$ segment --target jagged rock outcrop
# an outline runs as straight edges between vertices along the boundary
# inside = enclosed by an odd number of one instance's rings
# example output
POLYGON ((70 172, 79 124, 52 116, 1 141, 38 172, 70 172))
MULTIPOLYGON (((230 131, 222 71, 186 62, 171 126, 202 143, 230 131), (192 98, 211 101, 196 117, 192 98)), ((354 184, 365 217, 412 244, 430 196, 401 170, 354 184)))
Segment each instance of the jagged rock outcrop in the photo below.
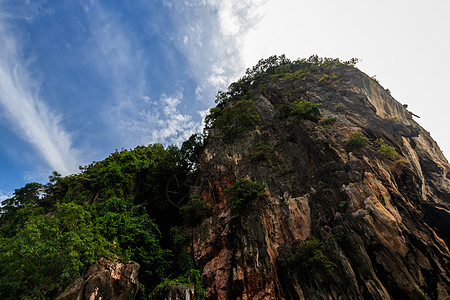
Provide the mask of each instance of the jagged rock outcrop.
MULTIPOLYGON (((412 114, 375 81, 357 69, 341 64, 331 67, 320 67, 304 76, 260 76, 249 83, 247 98, 252 100, 260 117, 259 122, 253 128, 231 140, 225 140, 218 129, 212 126, 210 139, 201 156, 198 194, 214 206, 214 214, 190 230, 191 250, 197 264, 203 266, 202 280, 208 299, 450 299, 450 166, 437 145, 426 131, 412 119, 412 114), (267 186, 266 195, 251 203, 246 212, 231 212, 226 189, 240 178, 247 178, 267 186), (336 117, 333 127, 301 118, 282 118, 278 107, 296 100, 305 100, 318 104, 324 117, 336 117), (394 159, 386 157, 369 145, 354 150, 346 147, 346 140, 355 132, 361 132, 371 140, 382 139, 398 153, 394 159), (321 258, 311 257, 311 265, 294 259, 295 253, 308 248, 302 258, 322 254, 321 258)), ((232 97, 225 105, 232 105, 243 98, 232 97)))
POLYGON ((193 300, 195 299, 195 295, 194 286, 180 285, 169 285, 163 289, 158 291, 153 295, 153 299, 164 300, 193 300))
POLYGON ((123 300, 134 299, 138 291, 138 278, 139 264, 132 262, 124 263, 116 261, 110 261, 103 258, 89 268, 84 277, 77 280, 64 292, 55 299, 62 300, 87 300, 108 299, 123 300))

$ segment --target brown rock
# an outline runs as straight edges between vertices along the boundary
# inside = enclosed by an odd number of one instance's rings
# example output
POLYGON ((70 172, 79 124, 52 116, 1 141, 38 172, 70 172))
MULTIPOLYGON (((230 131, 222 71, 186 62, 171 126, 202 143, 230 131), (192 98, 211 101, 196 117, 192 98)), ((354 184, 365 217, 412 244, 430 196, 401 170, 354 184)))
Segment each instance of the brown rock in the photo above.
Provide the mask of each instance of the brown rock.
POLYGON ((139 264, 132 262, 124 263, 115 261, 111 261, 101 258, 99 261, 90 267, 84 277, 77 280, 71 287, 56 298, 59 300, 93 300, 106 299, 123 300, 134 299, 138 290, 138 278, 139 264))
POLYGON ((156 293, 153 297, 153 299, 158 300, 194 300, 195 298, 194 286, 176 285, 170 285, 172 286, 168 286, 161 290, 156 293))
POLYGON ((377 83, 358 70, 340 64, 332 71, 340 74, 340 82, 319 81, 323 70, 302 79, 280 79, 275 81, 262 76, 253 82, 251 98, 255 103, 261 119, 256 127, 231 142, 223 142, 218 134, 206 147, 200 161, 200 178, 203 178, 202 197, 215 205, 215 214, 192 230, 192 252, 198 265, 204 266, 202 278, 209 299, 447 299, 450 292, 450 194, 450 165, 428 133, 413 120, 409 112, 377 83), (242 176, 267 185, 267 196, 251 204, 247 212, 231 215, 227 201, 228 197, 224 190, 242 176), (327 116, 337 116, 335 128, 324 128, 313 122, 300 119, 282 119, 276 109, 277 105, 305 98, 320 104, 320 111, 327 116), (332 271, 321 271, 320 261, 314 270, 306 270, 292 263, 291 258, 300 242, 312 236, 321 241, 321 253, 336 266, 332 271), (348 152, 343 140, 358 130, 372 140, 380 138, 396 149, 400 163, 382 156, 375 148, 368 146, 348 152), (277 145, 276 151, 264 153, 265 158, 257 161, 251 159, 255 141, 268 145, 277 145))

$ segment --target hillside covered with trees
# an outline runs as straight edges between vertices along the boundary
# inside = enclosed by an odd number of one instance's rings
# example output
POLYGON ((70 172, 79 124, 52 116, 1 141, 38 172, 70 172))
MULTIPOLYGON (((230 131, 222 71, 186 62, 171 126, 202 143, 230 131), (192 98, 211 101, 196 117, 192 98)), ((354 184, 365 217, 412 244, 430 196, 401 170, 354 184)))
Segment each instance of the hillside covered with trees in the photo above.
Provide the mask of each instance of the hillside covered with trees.
POLYGON ((120 260, 132 260, 140 264, 139 281, 141 285, 141 295, 148 295, 158 284, 167 279, 174 279, 188 272, 190 282, 198 280, 198 274, 192 260, 183 250, 184 239, 176 229, 184 223, 177 208, 170 205, 166 198, 167 184, 174 175, 183 180, 193 173, 192 164, 187 157, 186 146, 181 150, 173 146, 165 148, 158 143, 147 147, 141 146, 131 150, 122 150, 113 153, 103 161, 93 163, 81 169, 80 173, 63 177, 55 172, 49 179, 48 184, 28 183, 23 187, 15 190, 13 197, 2 202, 0 253, 0 294, 1 299, 33 298, 50 298, 61 292, 77 278, 83 275, 87 268, 101 257, 120 260))
POLYGON ((159 299, 168 287, 188 287, 186 295, 210 299, 444 299, 450 295, 450 252, 448 248, 450 217, 450 166, 431 136, 413 120, 411 113, 374 80, 354 67, 357 60, 344 61, 314 56, 293 61, 281 56, 273 56, 261 61, 226 91, 218 93, 216 103, 206 118, 204 132, 193 135, 179 147, 156 144, 117 151, 105 159, 80 168, 80 172, 69 176, 53 173, 46 184, 28 183, 2 202, 0 221, 0 299, 52 299, 64 294, 78 280, 87 281, 86 273, 92 265, 102 260, 138 263, 139 299, 159 299))

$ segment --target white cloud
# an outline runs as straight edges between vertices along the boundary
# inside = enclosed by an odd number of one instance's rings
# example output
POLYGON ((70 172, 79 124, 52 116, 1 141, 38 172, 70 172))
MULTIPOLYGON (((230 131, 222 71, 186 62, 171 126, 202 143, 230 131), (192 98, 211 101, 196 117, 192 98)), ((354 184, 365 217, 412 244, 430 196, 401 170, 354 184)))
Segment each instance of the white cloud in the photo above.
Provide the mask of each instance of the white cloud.
POLYGON ((192 117, 188 115, 184 115, 179 112, 178 106, 181 102, 183 97, 182 93, 178 93, 173 96, 162 95, 161 102, 164 106, 164 119, 159 120, 160 129, 154 130, 149 140, 151 142, 165 141, 178 145, 189 138, 190 135, 201 130, 201 123, 192 121, 192 117))
POLYGON ((141 95, 141 99, 148 103, 150 103, 151 102, 151 98, 149 96, 145 95, 143 95, 142 97, 141 95))
POLYGON ((164 108, 163 109, 164 113, 166 116, 170 116, 176 113, 177 111, 177 106, 180 102, 181 97, 182 99, 182 95, 180 92, 179 94, 172 97, 171 97, 164 95, 163 96, 161 99, 162 104, 164 104, 164 108))
POLYGON ((226 1, 212 0, 185 2, 180 1, 173 4, 173 21, 176 25, 178 31, 175 36, 174 42, 176 47, 182 52, 188 61, 191 74, 197 81, 196 99, 208 103, 213 103, 214 97, 218 90, 225 90, 231 82, 244 75, 245 67, 242 54, 242 46, 247 34, 259 20, 259 12, 258 7, 264 4, 266 0, 239 1, 235 0, 226 1), (185 43, 186 39, 190 43, 185 43))
POLYGON ((122 97, 128 93, 130 80, 134 87, 140 88, 136 93, 140 92, 145 84, 142 74, 142 71, 146 64, 140 65, 143 59, 138 49, 132 39, 132 33, 125 30, 120 22, 120 18, 112 12, 98 3, 90 8, 87 14, 90 24, 91 35, 88 43, 90 46, 86 51, 86 58, 90 60, 100 74, 114 81, 114 88, 116 93, 120 93, 117 97, 122 97))
POLYGON ((172 3, 170 1, 164 0, 163 1, 163 5, 170 8, 172 7, 172 3))
POLYGON ((88 26, 91 33, 85 51, 85 59, 89 61, 94 70, 107 82, 109 90, 105 91, 105 99, 101 99, 104 106, 101 117, 106 124, 119 138, 116 142, 118 147, 135 147, 141 139, 140 130, 130 131, 129 127, 134 128, 145 125, 139 123, 145 108, 152 106, 153 102, 149 95, 144 71, 147 66, 147 59, 142 55, 143 50, 139 48, 139 43, 134 41, 133 32, 128 31, 121 22, 121 18, 112 10, 98 2, 82 3, 85 8, 86 15, 89 22, 88 26))
POLYGON ((49 178, 49 174, 51 174, 52 170, 49 170, 49 168, 41 166, 37 166, 32 170, 25 171, 23 178, 24 182, 36 182, 43 183, 47 182, 49 178))
MULTIPOLYGON (((194 121, 191 115, 181 113, 179 107, 184 102, 183 95, 180 91, 172 95, 162 94, 158 102, 138 112, 133 113, 133 118, 125 119, 121 119, 119 126, 124 139, 130 136, 139 137, 139 141, 133 141, 144 145, 156 143, 180 145, 184 141, 192 134, 201 130, 202 125, 201 121, 194 121)), ((130 110, 135 109, 134 105, 130 104, 123 109, 130 110)))
MULTIPOLYGON (((193 109, 189 106, 194 99, 185 99, 182 93, 168 92, 157 100, 152 94, 147 83, 145 70, 153 67, 149 62, 149 52, 141 48, 138 37, 123 24, 118 14, 99 2, 84 2, 83 6, 89 21, 89 26, 92 33, 86 55, 101 76, 110 82, 112 98, 104 109, 103 120, 117 133, 118 139, 122 147, 132 147, 138 144, 161 142, 167 144, 172 143, 179 144, 191 134, 201 129, 201 116, 194 116, 193 109), (187 113, 187 107, 191 113, 187 113)), ((189 64, 189 74, 196 82, 195 98, 202 101, 198 109, 204 109, 206 105, 212 104, 217 91, 226 89, 230 82, 243 75, 245 70, 239 49, 243 36, 256 20, 253 8, 266 1, 262 0, 255 0, 243 2, 235 0, 229 2, 207 0, 203 1, 163 2, 172 18, 175 28, 175 32, 156 30, 160 37, 183 53, 189 64)), ((150 31, 155 35, 155 25, 149 20, 150 31)), ((171 61, 170 52, 165 59, 171 61)), ((181 88, 175 84, 174 90, 181 88)))
MULTIPOLYGON (((107 103, 108 107, 104 111, 103 117, 109 126, 117 133, 119 146, 128 148, 141 144, 157 143, 170 144, 179 144, 201 128, 201 123, 193 120, 193 116, 186 113, 181 113, 179 107, 186 104, 181 91, 168 95, 163 93, 157 100, 147 95, 152 93, 148 85, 145 70, 152 67, 149 62, 149 53, 141 48, 138 37, 128 30, 116 13, 99 3, 90 3, 87 15, 92 35, 90 46, 86 51, 90 56, 92 63, 99 73, 110 83, 112 99, 107 103)), ((191 38, 186 35, 180 35, 181 44, 191 44, 191 38)), ((171 5, 166 5, 170 9, 171 5)))
POLYGON ((69 174, 77 171, 78 167, 77 160, 78 154, 71 146, 71 135, 63 129, 61 125, 61 117, 52 112, 39 98, 38 92, 39 84, 32 76, 27 65, 22 62, 20 58, 20 48, 13 34, 1 19, 0 21, 0 43, 2 46, 0 53, 0 103, 11 125, 22 138, 33 145, 51 168, 63 174, 69 174))
POLYGON ((450 149, 450 140, 446 131, 445 120, 450 107, 446 90, 447 83, 450 79, 447 71, 450 61, 442 59, 450 49, 450 44, 446 38, 450 22, 446 14, 450 5, 445 1, 433 0, 426 2, 395 2, 384 0, 363 5, 358 0, 348 0, 341 2, 329 0, 307 2, 294 0, 269 0, 237 1, 204 0, 200 1, 177 1, 172 4, 173 20, 178 30, 173 39, 176 46, 185 56, 189 62, 191 73, 197 82, 196 99, 211 103, 217 90, 224 90, 230 83, 243 75, 245 69, 257 63, 259 59, 274 55, 286 54, 290 58, 308 57, 313 54, 344 59, 357 57, 363 60, 358 66, 371 75, 377 74, 382 83, 403 103, 407 103, 423 117, 419 121, 434 135, 448 157, 450 149))
POLYGON ((0 190, 0 203, 5 200, 11 197, 12 197, 12 192, 7 192, 3 190, 0 190))

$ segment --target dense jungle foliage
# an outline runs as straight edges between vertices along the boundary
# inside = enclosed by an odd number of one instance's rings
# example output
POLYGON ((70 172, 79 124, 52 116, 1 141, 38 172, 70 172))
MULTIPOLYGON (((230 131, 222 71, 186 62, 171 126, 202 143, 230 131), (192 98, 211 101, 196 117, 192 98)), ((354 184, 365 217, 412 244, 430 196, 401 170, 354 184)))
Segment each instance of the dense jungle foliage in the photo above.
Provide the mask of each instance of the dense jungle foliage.
MULTIPOLYGON (((64 177, 55 172, 51 175, 47 184, 29 183, 15 191, 12 197, 2 202, 0 221, 0 299, 48 299, 60 294, 76 279, 83 276, 89 266, 101 257, 126 261, 130 259, 139 263, 140 299, 149 298, 155 290, 174 281, 195 284, 197 291, 202 291, 199 280, 202 266, 195 266, 193 260, 185 251, 186 239, 179 228, 193 226, 210 214, 212 207, 196 195, 190 195, 180 208, 167 202, 167 189, 173 176, 182 181, 194 180, 200 152, 204 144, 216 137, 212 132, 219 132, 218 137, 228 142, 256 125, 260 119, 251 96, 259 89, 258 80, 272 81, 308 78, 323 68, 327 70, 319 80, 338 80, 339 74, 335 74, 332 67, 340 64, 353 65, 357 60, 347 62, 314 56, 307 59, 291 61, 283 56, 273 56, 260 62, 246 73, 244 77, 230 86, 227 92, 219 92, 216 102, 217 106, 207 115, 204 134, 195 134, 179 148, 172 146, 166 148, 159 144, 137 147, 131 150, 116 151, 104 160, 80 168, 80 173, 64 177)), ((261 197, 264 187, 242 180, 230 188, 232 208, 236 211, 244 209, 254 197, 261 197)), ((285 117, 300 116, 317 122, 321 116, 317 106, 301 99, 280 108, 280 114, 285 117)), ((188 190, 174 193, 175 197, 185 197, 188 190)))
POLYGON ((187 142, 181 150, 173 146, 165 148, 161 145, 157 144, 146 147, 141 146, 131 150, 116 151, 103 161, 93 163, 81 169, 81 173, 64 177, 54 172, 47 184, 29 183, 20 189, 16 189, 12 198, 3 201, 0 232, 0 299, 34 298, 50 298, 61 292, 78 277, 82 276, 89 266, 101 257, 114 258, 137 261, 140 265, 139 279, 143 296, 150 293, 160 282, 170 277, 181 276, 195 268, 193 263, 180 244, 183 239, 179 232, 173 229, 182 224, 177 208, 167 205, 166 192, 166 185, 172 175, 184 177, 193 172, 192 163, 187 157, 192 149, 187 142))

